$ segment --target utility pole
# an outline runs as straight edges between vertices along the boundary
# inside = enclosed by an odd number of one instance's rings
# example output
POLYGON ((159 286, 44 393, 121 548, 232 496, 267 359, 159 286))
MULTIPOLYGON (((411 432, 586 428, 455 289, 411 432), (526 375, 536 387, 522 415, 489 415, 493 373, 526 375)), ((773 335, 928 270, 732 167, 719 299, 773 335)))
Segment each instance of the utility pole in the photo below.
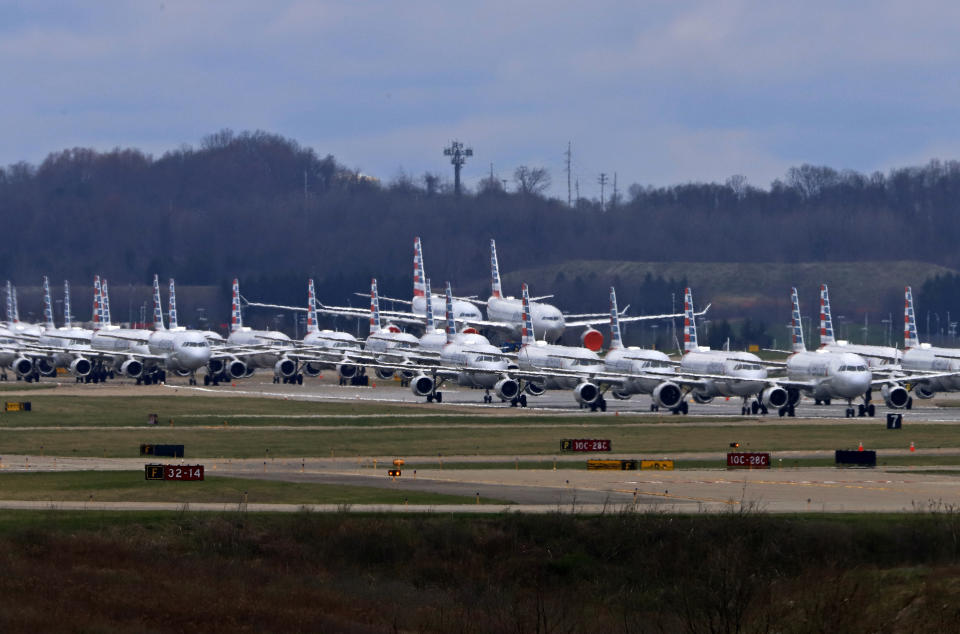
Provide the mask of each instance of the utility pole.
POLYGON ((577 199, 579 205, 580 196, 579 179, 580 178, 576 178, 575 181, 575 185, 576 201, 577 199))
POLYGON ((463 143, 456 141, 452 141, 450 145, 443 150, 443 155, 451 157, 450 162, 454 166, 455 176, 455 194, 459 196, 461 193, 461 182, 460 175, 461 169, 467 157, 473 157, 473 152, 472 148, 465 148, 463 143))
POLYGON ((613 193, 611 199, 612 206, 615 207, 619 201, 618 195, 617 176, 617 172, 614 172, 613 183, 613 193))
POLYGON ((605 199, 604 197, 605 187, 608 181, 607 173, 601 173, 598 179, 598 183, 600 184, 601 188, 601 211, 605 211, 605 199))
POLYGON ((566 173, 567 177, 568 199, 568 207, 572 206, 571 191, 571 175, 572 161, 571 142, 568 141, 568 146, 567 150, 565 154, 566 160, 566 173))

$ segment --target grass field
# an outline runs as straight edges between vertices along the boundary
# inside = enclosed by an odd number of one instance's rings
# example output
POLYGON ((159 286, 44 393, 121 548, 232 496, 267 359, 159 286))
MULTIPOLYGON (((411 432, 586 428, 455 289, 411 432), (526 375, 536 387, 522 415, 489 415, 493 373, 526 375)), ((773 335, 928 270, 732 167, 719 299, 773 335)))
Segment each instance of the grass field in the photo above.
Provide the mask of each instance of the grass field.
MULTIPOLYGON (((476 498, 411 491, 400 491, 376 487, 346 486, 221 477, 207 475, 204 481, 194 482, 145 481, 143 471, 115 471, 105 472, 82 471, 74 472, 0 473, 0 500, 42 500, 120 502, 125 501, 193 503, 201 502, 303 504, 400 504, 404 503, 437 505, 450 504, 475 504, 476 498)), ((480 503, 505 503, 480 497, 480 503)))

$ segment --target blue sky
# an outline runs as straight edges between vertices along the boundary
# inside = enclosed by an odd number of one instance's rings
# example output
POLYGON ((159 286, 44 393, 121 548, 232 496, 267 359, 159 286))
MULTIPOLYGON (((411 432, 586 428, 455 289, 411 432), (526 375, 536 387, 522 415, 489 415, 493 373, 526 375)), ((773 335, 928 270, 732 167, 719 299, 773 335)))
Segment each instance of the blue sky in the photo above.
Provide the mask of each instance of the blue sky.
POLYGON ((0 103, 0 164, 41 161, 49 152, 71 147, 137 147, 156 156, 183 144, 198 145, 204 135, 226 127, 238 130, 262 129, 286 136, 387 182, 400 174, 453 173, 441 150, 453 138, 466 142, 476 152, 463 171, 470 187, 491 170, 507 179, 519 164, 547 167, 554 180, 553 194, 565 198, 564 150, 572 142, 574 171, 585 197, 599 196, 598 174, 616 172, 620 186, 723 180, 736 173, 763 188, 793 165, 811 163, 866 172, 960 156, 960 47, 955 44, 960 4, 949 2, 635 2, 491 1, 468 5, 452 2, 183 2, 0 2, 0 71, 5 97, 0 103))

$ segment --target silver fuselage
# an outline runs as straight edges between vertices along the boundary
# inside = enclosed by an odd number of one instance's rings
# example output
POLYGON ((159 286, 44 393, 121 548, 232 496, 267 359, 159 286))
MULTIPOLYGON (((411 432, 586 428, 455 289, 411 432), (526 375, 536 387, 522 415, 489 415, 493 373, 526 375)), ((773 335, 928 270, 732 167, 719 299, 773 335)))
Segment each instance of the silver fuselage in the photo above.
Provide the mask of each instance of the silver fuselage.
POLYGON ((659 385, 676 377, 676 371, 669 357, 664 352, 633 347, 626 348, 615 348, 608 351, 603 360, 605 372, 632 375, 646 375, 631 378, 617 389, 624 394, 650 394, 659 385))
POLYGON ((540 384, 547 389, 573 389, 580 383, 586 380, 586 375, 604 371, 604 363, 595 352, 585 348, 560 346, 549 344, 543 341, 537 341, 532 344, 524 345, 518 353, 517 360, 518 367, 522 370, 529 372, 554 369, 583 373, 583 377, 570 377, 544 376, 540 384))
POLYGON ((871 386, 872 375, 864 358, 852 353, 835 353, 824 351, 815 352, 797 352, 786 359, 787 378, 791 380, 815 383, 814 388, 802 390, 814 398, 820 400, 840 398, 851 399, 864 395, 871 386))
MULTIPOLYGON (((545 340, 555 341, 563 334, 565 327, 564 317, 560 310, 554 306, 537 302, 530 302, 530 314, 534 330, 538 335, 542 333, 545 340)), ((491 296, 487 301, 487 316, 490 321, 506 322, 514 325, 513 336, 520 336, 522 328, 522 300, 511 297, 501 297, 491 296)))
POLYGON ((756 355, 746 352, 735 352, 719 350, 701 349, 687 352, 681 360, 680 369, 681 374, 702 375, 713 375, 704 379, 705 387, 694 390, 694 394, 707 398, 719 396, 727 397, 732 396, 744 397, 758 394, 768 383, 766 369, 756 355))

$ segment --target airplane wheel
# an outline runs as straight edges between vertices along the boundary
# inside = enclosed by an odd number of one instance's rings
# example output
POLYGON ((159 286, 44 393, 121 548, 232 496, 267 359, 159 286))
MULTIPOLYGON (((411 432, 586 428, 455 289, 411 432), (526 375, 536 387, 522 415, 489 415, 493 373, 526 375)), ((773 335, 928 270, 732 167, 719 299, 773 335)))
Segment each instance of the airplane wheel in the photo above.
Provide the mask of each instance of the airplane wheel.
POLYGON ((607 408, 606 400, 601 397, 599 401, 599 405, 598 405, 601 412, 606 412, 607 408))
POLYGON ((768 410, 765 406, 761 405, 760 408, 760 412, 762 415, 766 415, 768 414, 768 410))
POLYGON ((868 416, 873 417, 875 416, 875 405, 871 403, 866 408, 868 416))
POLYGON ((298 385, 302 385, 303 383, 303 376, 302 374, 298 374, 297 377, 297 383, 298 385))
POLYGON ((860 417, 864 417, 866 412, 866 407, 862 404, 861 403, 858 407, 858 416, 860 417))
POLYGON ((209 386, 211 381, 209 375, 204 375, 204 384, 205 386, 209 386))
POLYGON ((525 394, 522 394, 519 396, 519 400, 521 407, 527 407, 527 398, 525 394))
POLYGON ((786 413, 786 408, 782 408, 779 408, 778 413, 780 417, 784 417, 786 413))
POLYGON ((822 403, 820 399, 815 399, 815 405, 820 406, 822 403))
POLYGON ((428 403, 432 403, 434 400, 434 395, 432 394, 428 394, 426 397, 428 403))
POLYGON ((688 405, 686 401, 685 401, 681 403, 680 408, 681 413, 685 415, 688 413, 688 405))
POLYGON ((787 413, 788 417, 794 417, 795 415, 795 407, 791 405, 792 406, 788 406, 787 413))
POLYGON ((752 414, 756 415, 760 409, 760 405, 757 401, 753 401, 750 406, 750 408, 752 412, 752 414))
POLYGON ((518 403, 518 399, 516 398, 514 398, 510 400, 511 407, 517 407, 518 403))
POLYGON ((831 399, 828 398, 823 400, 823 404, 828 406, 831 405, 831 399))
POLYGON ((907 410, 911 410, 912 408, 913 402, 913 398, 911 397, 909 397, 907 402, 906 407, 907 410))
POLYGON ((442 392, 436 392, 435 398, 437 403, 442 403, 442 392))

